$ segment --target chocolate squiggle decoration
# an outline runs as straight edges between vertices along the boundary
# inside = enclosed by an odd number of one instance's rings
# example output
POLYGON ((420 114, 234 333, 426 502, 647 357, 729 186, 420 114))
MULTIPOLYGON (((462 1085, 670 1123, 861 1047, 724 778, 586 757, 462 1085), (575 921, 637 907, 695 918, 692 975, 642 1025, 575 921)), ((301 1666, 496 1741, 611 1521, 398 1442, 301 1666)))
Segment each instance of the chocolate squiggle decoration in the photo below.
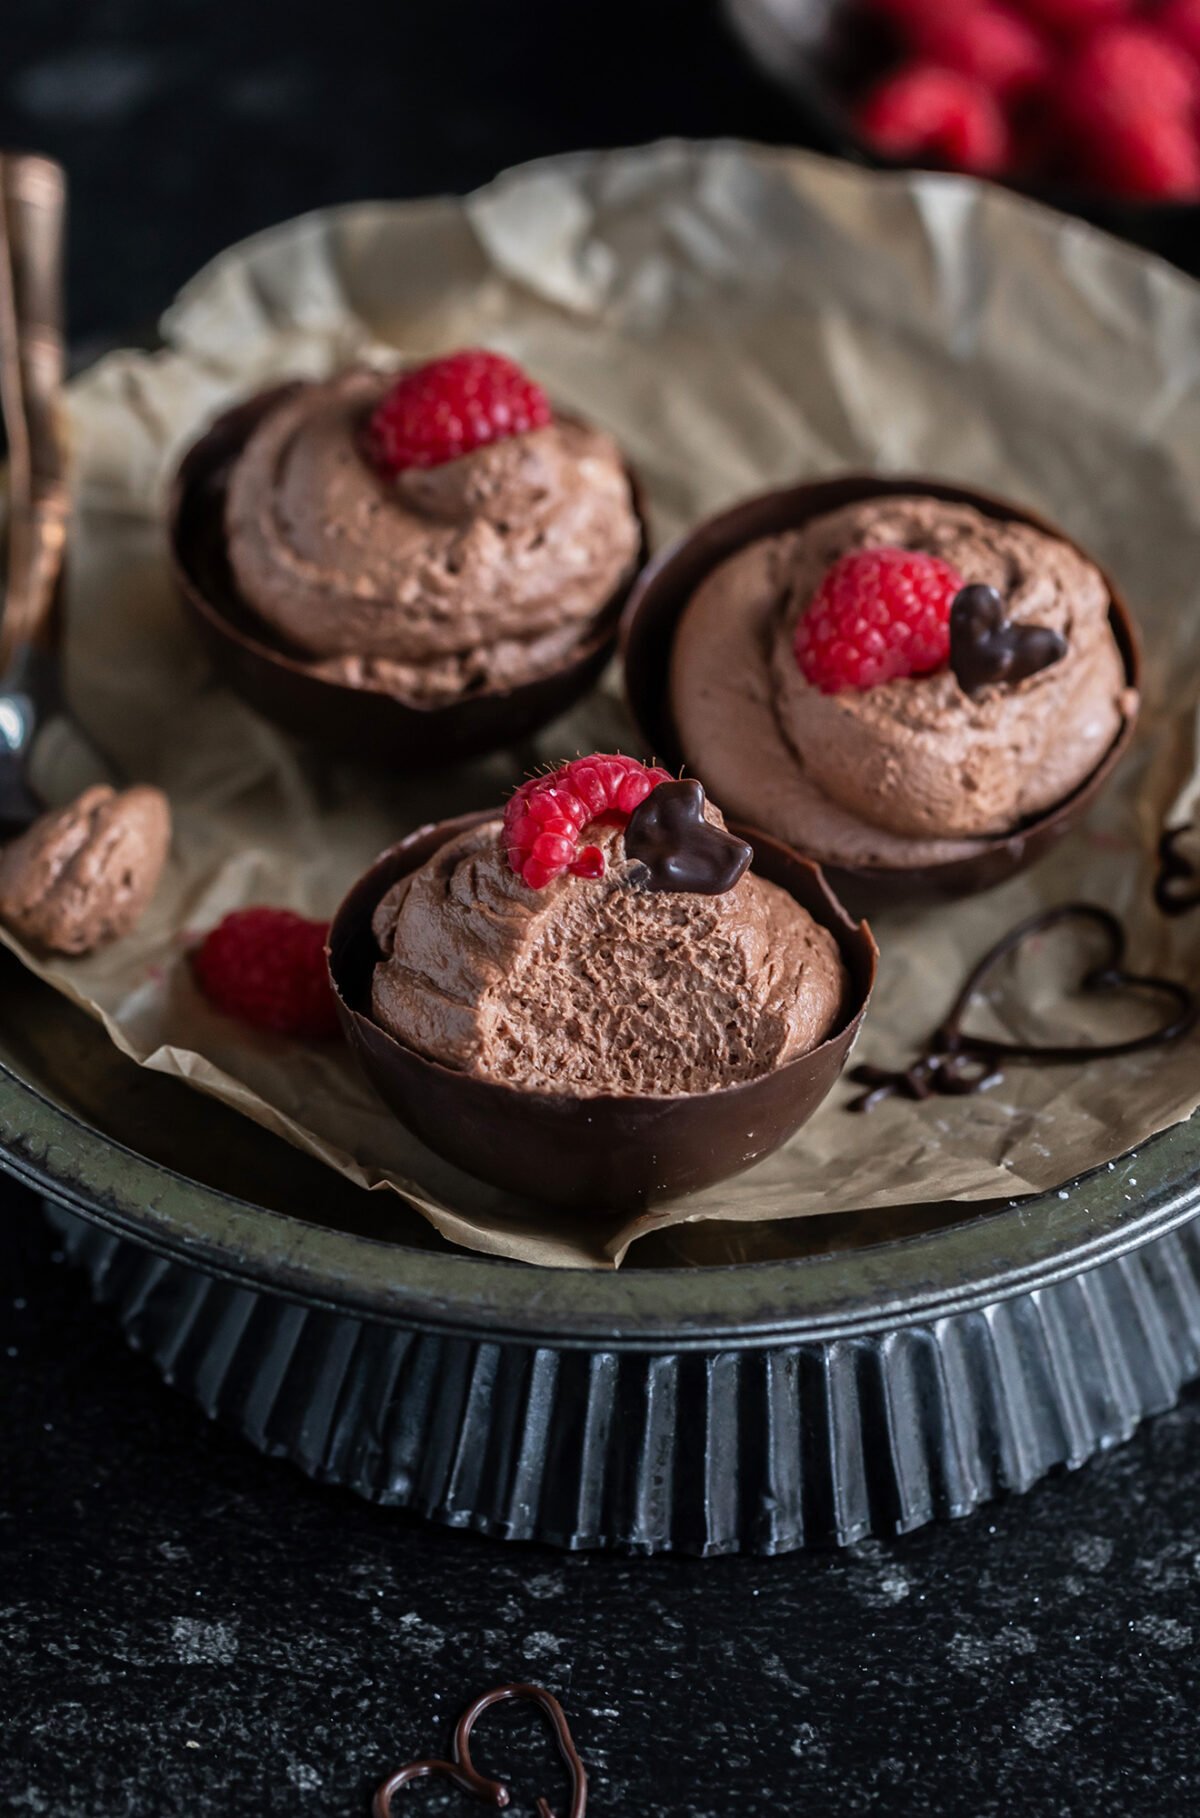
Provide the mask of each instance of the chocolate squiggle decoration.
POLYGON ((1057 906, 1025 919, 996 942, 971 970, 948 1014, 907 1069, 893 1071, 865 1064, 851 1070, 849 1078, 867 1089, 845 1107, 861 1114, 892 1096, 922 1101, 932 1096, 966 1096, 998 1083, 1010 1062, 1056 1064, 1110 1058, 1177 1040, 1195 1025, 1199 1007, 1193 992, 1179 981, 1128 972, 1123 965, 1127 938, 1122 924, 1109 910, 1092 903, 1075 902, 1057 906), (1073 920, 1089 922, 1103 933, 1108 949, 1105 959, 1085 973, 1079 987, 1084 992, 1138 991, 1164 1000, 1174 1012, 1160 1027, 1140 1036, 1113 1043, 1046 1045, 1016 1042, 964 1032, 963 1021, 993 968, 1028 938, 1073 920))
MULTIPOLYGON (((563 1708, 553 1694, 537 1686, 515 1683, 502 1685, 478 1696, 461 1716, 454 1732, 451 1761, 434 1758, 413 1761, 395 1772, 377 1788, 373 1803, 373 1818, 391 1818, 392 1799, 401 1788, 414 1780, 432 1777, 444 1777, 475 1798, 503 1809, 511 1803, 511 1792, 503 1783, 486 1778, 474 1767, 470 1745, 474 1726, 483 1713, 498 1703, 524 1699, 537 1705, 548 1719, 560 1754, 571 1780, 571 1804, 566 1818, 584 1818, 587 1804, 587 1772, 577 1750, 563 1708)), ((539 1796, 535 1802, 539 1818, 556 1818, 547 1798, 539 1796)))
POLYGON ((1194 832, 1190 823, 1164 830, 1158 845, 1159 867, 1154 886, 1154 900, 1161 913, 1168 916, 1181 915, 1200 905, 1200 874, 1194 861, 1178 849, 1182 839, 1194 832))

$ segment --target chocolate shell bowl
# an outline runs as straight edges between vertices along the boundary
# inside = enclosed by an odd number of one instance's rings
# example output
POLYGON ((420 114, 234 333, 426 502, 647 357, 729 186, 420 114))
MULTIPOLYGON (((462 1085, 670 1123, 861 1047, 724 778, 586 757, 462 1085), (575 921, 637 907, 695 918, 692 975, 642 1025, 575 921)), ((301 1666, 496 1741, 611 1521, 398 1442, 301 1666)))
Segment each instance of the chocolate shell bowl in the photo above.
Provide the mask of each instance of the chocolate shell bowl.
POLYGON ((380 1096, 425 1144, 484 1180, 520 1195, 572 1210, 632 1210, 698 1190, 742 1171, 783 1145, 809 1119, 831 1090, 845 1064, 864 1017, 875 977, 877 949, 868 927, 848 917, 815 864, 754 829, 730 828, 753 847, 753 869, 788 892, 836 940, 848 977, 848 987, 832 1032, 819 1046, 751 1080, 695 1094, 571 1097, 479 1079, 429 1060, 390 1035, 366 1013, 378 950, 370 925, 376 907, 398 879, 416 870, 449 840, 495 814, 484 812, 420 828, 380 857, 350 890, 331 922, 328 951, 331 978, 346 1036, 380 1096))
MULTIPOLYGON (((1063 533, 1034 513, 992 495, 923 478, 849 475, 787 487, 758 495, 704 521, 655 558, 638 579, 623 617, 621 643, 627 699, 646 748, 668 768, 683 765, 684 755, 671 704, 669 681, 673 642, 682 615, 704 580, 727 558, 759 540, 803 527, 810 521, 860 501, 917 495, 973 508, 987 518, 1027 525, 1076 548, 1063 533)), ((970 854, 911 864, 845 863, 812 841, 804 846, 824 870, 832 887, 856 914, 905 900, 964 896, 993 887, 1045 855, 1087 811, 1128 748, 1135 730, 1136 710, 1124 713, 1116 737, 1090 775, 1063 799, 1001 834, 973 840, 970 854)), ((1130 690, 1140 685, 1140 651, 1131 612, 1108 575, 1102 576, 1109 593, 1109 622, 1130 690)), ((705 772, 703 752, 689 751, 686 765, 721 803, 721 791, 705 772)))
MULTIPOLYGON (((222 680, 262 716, 327 753, 378 767, 419 771, 510 745, 564 713, 595 684, 613 653, 629 582, 618 589, 559 668, 514 686, 484 686, 436 705, 408 700, 377 686, 351 684, 327 677, 303 653, 286 647, 253 611, 239 591, 229 562, 224 531, 224 511, 231 468, 254 430, 272 408, 298 389, 297 382, 264 390, 222 413, 186 452, 175 475, 168 507, 169 554, 178 593, 222 680)), ((635 507, 641 515, 636 483, 630 475, 635 507)))

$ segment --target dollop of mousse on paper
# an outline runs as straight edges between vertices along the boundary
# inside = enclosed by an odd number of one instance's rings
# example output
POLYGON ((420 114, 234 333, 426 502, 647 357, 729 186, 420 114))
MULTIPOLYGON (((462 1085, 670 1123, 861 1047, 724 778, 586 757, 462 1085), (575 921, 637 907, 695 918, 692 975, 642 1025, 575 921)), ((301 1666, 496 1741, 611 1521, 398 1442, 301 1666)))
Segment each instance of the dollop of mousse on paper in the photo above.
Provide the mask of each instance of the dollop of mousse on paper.
POLYGON ((368 428, 396 382, 391 375, 357 368, 286 394, 253 431, 229 475, 225 524, 229 562, 243 599, 276 635, 328 678, 432 705, 487 688, 511 687, 551 673, 568 662, 636 565, 642 535, 626 471, 615 441, 598 430, 559 417, 494 439, 455 457, 392 472, 370 457, 368 428))
POLYGON ((71 805, 44 814, 23 834, 0 851, 0 921, 33 948, 78 958, 132 932, 155 894, 171 843, 171 818, 168 800, 158 789, 140 785, 118 793, 106 785, 87 789, 71 805))
POLYGON ((752 543, 719 566, 698 590, 680 621, 672 656, 670 695, 683 750, 724 806, 829 861, 911 867, 966 857, 1072 794, 1100 763, 1137 703, 1109 622, 1110 595, 1099 569, 1063 540, 1019 522, 995 520, 975 509, 922 496, 872 497, 822 517, 797 531, 752 543), (798 629, 826 576, 852 551, 916 551, 949 565, 971 589, 994 588, 1008 624, 1057 634, 1057 658, 1018 680, 997 680, 969 692, 944 657, 930 672, 905 674, 865 687, 814 686, 797 659, 798 629))
POLYGON ((371 1001, 373 1018, 399 1041, 452 1069, 511 1086, 578 1096, 701 1093, 754 1078, 820 1045, 837 1021, 847 986, 836 940, 785 891, 748 870, 749 850, 725 832, 723 820, 695 785, 666 783, 667 791, 694 791, 713 850, 688 835, 691 856, 675 864, 665 848, 679 820, 656 814, 658 784, 640 825, 637 811, 617 824, 587 823, 586 859, 536 888, 525 882, 511 845, 511 821, 491 820, 460 834, 384 896, 372 924, 383 957, 375 970, 371 1001))

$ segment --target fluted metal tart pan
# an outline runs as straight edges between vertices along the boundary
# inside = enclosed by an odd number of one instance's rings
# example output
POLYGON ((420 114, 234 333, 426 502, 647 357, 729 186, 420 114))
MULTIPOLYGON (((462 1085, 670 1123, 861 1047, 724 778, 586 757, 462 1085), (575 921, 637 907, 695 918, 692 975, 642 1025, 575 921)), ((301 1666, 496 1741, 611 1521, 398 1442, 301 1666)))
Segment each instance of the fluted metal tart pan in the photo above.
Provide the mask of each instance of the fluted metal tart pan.
POLYGON ((1171 1402, 1200 1366, 1200 1126, 1193 1120, 1153 1140, 1137 1154, 1045 1195, 985 1206, 908 1208, 890 1224, 878 1216, 682 1230, 691 1252, 640 1246, 618 1273, 542 1270, 451 1250, 401 1207, 363 1193, 182 1085, 126 1064, 88 1021, 5 958, 0 964, 0 1162, 44 1195, 68 1248, 129 1337, 174 1384, 266 1452, 290 1458, 313 1476, 457 1527, 571 1548, 767 1553, 907 1531, 937 1516, 961 1516, 1003 1491, 1026 1490, 1055 1465, 1077 1466, 1171 1402))

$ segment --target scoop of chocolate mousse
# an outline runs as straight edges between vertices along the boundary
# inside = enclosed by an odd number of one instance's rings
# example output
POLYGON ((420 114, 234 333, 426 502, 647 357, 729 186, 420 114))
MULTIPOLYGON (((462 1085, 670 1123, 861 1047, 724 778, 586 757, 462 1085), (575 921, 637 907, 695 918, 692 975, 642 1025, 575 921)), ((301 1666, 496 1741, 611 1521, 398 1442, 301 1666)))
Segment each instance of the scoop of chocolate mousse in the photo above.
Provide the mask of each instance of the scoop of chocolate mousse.
MULTIPOLYGON (((542 889, 531 889, 511 867, 499 818, 462 833, 386 895, 372 925, 383 956, 373 976, 372 1014, 383 1029, 432 1060, 494 1082, 577 1097, 701 1093, 754 1078, 821 1044, 837 1020, 847 982, 837 943, 788 893, 747 870, 728 888, 707 893, 678 887, 692 876, 688 863, 675 867, 676 883, 655 888, 673 869, 659 841, 656 866, 627 850, 627 828, 595 824, 586 834, 596 876, 561 875, 542 889)), ((708 826, 723 829, 721 817, 707 805, 708 826)))
POLYGON ((672 656, 671 697, 685 758, 702 766, 706 781, 731 813, 743 815, 757 802, 759 823, 833 862, 893 866, 933 864, 970 855, 1066 798, 1097 768, 1137 703, 1109 622, 1110 596, 1100 571, 1069 543, 1021 522, 995 519, 970 506, 919 496, 878 496, 815 519, 802 529, 750 545, 717 568, 697 592, 681 619, 672 656), (807 680, 795 656, 796 629, 823 577, 842 555, 874 547, 918 551, 950 563, 967 584, 996 589, 1008 623, 1058 632, 1065 647, 1058 659, 1017 681, 1000 680, 968 692, 949 665, 867 687, 825 692, 807 680))
POLYGON ((0 919, 25 942, 39 949, 80 957, 132 931, 155 893, 170 845, 171 823, 168 799, 157 789, 141 785, 119 793, 106 786, 95 786, 67 807, 47 813, 0 852, 0 919))
POLYGON ((561 668, 633 570, 642 536, 624 463, 610 436, 562 417, 434 466, 386 473, 367 454, 365 426, 395 380, 392 375, 354 368, 322 383, 300 385, 282 396, 251 434, 230 475, 225 507, 228 557, 242 598, 278 637, 330 678, 430 703, 489 687, 511 687, 561 668))

